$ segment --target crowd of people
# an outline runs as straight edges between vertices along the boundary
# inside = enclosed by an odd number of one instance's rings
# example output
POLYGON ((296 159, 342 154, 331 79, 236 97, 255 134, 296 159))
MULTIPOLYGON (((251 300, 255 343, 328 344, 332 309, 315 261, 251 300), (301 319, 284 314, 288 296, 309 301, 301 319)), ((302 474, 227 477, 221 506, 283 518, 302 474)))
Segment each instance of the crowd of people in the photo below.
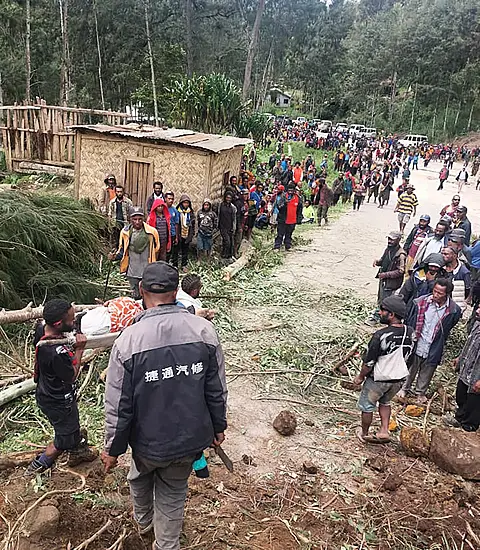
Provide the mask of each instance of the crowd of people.
MULTIPOLYGON (((203 308, 200 299, 201 279, 189 273, 180 281, 178 266, 186 273, 192 243, 196 241, 197 261, 210 262, 217 232, 221 242, 221 257, 228 263, 238 256, 242 239, 250 239, 253 228, 272 230, 273 250, 291 250, 293 233, 298 224, 327 224, 330 206, 343 203, 358 212, 365 200, 382 208, 388 204, 394 191, 399 230, 389 232, 386 249, 375 263, 379 283, 377 307, 366 324, 386 326, 373 334, 355 382, 361 389, 358 405, 363 417, 357 435, 361 443, 388 443, 392 399, 413 400, 424 406, 433 376, 442 359, 446 342, 469 305, 474 309, 468 325, 469 336, 457 362, 459 376, 456 390, 457 412, 444 420, 450 426, 473 432, 480 426, 480 241, 471 242, 473 230, 460 194, 438 213, 422 214, 418 223, 406 235, 404 230, 420 205, 409 178, 422 158, 440 160, 451 170, 453 148, 440 146, 407 150, 390 137, 378 142, 336 135, 321 142, 310 140, 307 126, 295 136, 311 148, 322 148, 320 161, 311 152, 302 159, 292 159, 283 150, 290 131, 277 132, 278 146, 267 162, 257 163, 254 147, 242 160, 238 175, 232 176, 219 203, 206 198, 196 209, 187 193, 177 198, 159 182, 153 183, 153 191, 144 205, 134 205, 112 174, 106 177, 99 209, 110 219, 111 238, 117 249, 108 256, 119 265, 130 284, 132 296, 115 298, 76 322, 72 303, 54 299, 45 304, 42 329, 38 334, 35 370, 37 403, 51 423, 56 437, 30 465, 26 475, 36 475, 50 468, 62 453, 68 452, 73 463, 92 460, 98 455, 89 448, 86 431, 81 430, 75 391, 87 338, 80 332, 93 324, 100 333, 122 331, 113 346, 106 378, 105 413, 106 443, 101 457, 107 472, 116 466, 118 458, 131 446, 132 458, 129 479, 135 519, 142 535, 155 530, 153 548, 178 550, 189 476, 193 469, 200 478, 209 474, 202 451, 210 446, 220 449, 226 428, 226 387, 223 351, 212 321, 215 312, 203 308), (54 342, 76 326, 80 328, 74 348, 54 342), (369 431, 378 405, 381 426, 375 434, 369 431)), ((462 151, 465 170, 479 160, 478 151, 462 151)))

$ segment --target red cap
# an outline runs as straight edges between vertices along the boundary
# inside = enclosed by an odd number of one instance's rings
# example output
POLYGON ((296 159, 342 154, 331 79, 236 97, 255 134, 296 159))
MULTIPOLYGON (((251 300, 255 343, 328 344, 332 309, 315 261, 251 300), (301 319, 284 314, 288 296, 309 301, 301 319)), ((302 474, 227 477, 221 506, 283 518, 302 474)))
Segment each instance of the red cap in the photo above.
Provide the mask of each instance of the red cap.
POLYGON ((282 191, 282 193, 285 189, 284 185, 278 185, 277 189, 279 190, 277 191, 282 191))

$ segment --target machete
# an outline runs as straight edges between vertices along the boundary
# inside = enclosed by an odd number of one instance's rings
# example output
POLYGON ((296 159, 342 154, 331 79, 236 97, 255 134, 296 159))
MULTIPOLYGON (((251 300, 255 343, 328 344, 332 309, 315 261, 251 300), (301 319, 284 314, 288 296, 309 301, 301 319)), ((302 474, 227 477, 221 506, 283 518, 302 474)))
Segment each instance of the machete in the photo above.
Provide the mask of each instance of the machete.
POLYGON ((216 446, 215 449, 217 455, 222 461, 230 473, 233 473, 234 469, 233 463, 222 448, 220 447, 222 446, 216 446))

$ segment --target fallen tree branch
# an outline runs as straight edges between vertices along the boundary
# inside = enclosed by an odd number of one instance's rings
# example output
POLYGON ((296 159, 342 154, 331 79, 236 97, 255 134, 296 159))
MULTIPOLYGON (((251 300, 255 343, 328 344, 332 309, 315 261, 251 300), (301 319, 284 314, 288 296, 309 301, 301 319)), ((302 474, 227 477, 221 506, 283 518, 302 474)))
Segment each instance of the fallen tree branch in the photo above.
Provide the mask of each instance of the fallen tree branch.
POLYGON ((361 342, 356 342, 348 352, 343 359, 342 359, 336 363, 332 369, 333 374, 334 373, 336 372, 343 366, 354 356, 358 349, 361 344, 361 342))
POLYGON ((25 374, 23 375, 11 376, 4 379, 0 380, 0 388, 2 388, 22 381, 29 376, 25 374))
POLYGON ((357 418, 358 416, 356 412, 341 408, 332 406, 331 405, 310 403, 308 402, 286 398, 276 397, 278 398, 270 397, 258 396, 254 398, 255 400, 270 401, 277 401, 286 402, 303 406, 320 409, 328 409, 343 413, 348 415, 357 418))
MULTIPOLYGON (((121 333, 119 331, 114 333, 108 333, 100 335, 88 336, 87 335, 86 340, 85 349, 93 349, 108 348, 112 347, 114 342, 121 333)), ((40 340, 36 346, 53 345, 75 345, 75 338, 71 335, 64 338, 49 340, 51 339, 40 340)))
POLYGON ((247 247, 242 254, 241 257, 230 265, 224 268, 224 280, 229 281, 242 269, 247 266, 249 262, 253 256, 255 249, 249 242, 247 247))
POLYGON ((426 433, 427 425, 427 421, 431 406, 433 401, 438 394, 435 392, 427 404, 425 415, 423 423, 423 435, 427 434, 426 433))
POLYGON ((123 541, 127 536, 127 530, 125 527, 122 532, 115 542, 109 547, 108 546, 107 550, 120 550, 123 546, 123 541))
MULTIPOLYGON (((34 451, 29 451, 13 453, 8 454, 0 455, 0 471, 26 466, 37 456, 38 450, 34 451)), ((44 446, 40 447, 44 449, 44 446)))
POLYGON ((21 396, 35 389, 36 385, 32 377, 19 383, 6 388, 0 392, 0 407, 21 396))
POLYGON ((109 528, 112 523, 113 522, 110 518, 105 524, 90 537, 84 541, 79 545, 72 550, 82 550, 88 547, 88 545, 99 537, 103 532, 109 528))
MULTIPOLYGON (((32 308, 30 304, 21 310, 13 310, 7 311, 4 309, 0 310, 0 325, 6 324, 27 322, 28 321, 42 318, 43 314, 43 306, 32 308)), ((78 312, 89 309, 93 309, 100 306, 100 304, 88 304, 84 305, 74 305, 75 312, 78 312)))

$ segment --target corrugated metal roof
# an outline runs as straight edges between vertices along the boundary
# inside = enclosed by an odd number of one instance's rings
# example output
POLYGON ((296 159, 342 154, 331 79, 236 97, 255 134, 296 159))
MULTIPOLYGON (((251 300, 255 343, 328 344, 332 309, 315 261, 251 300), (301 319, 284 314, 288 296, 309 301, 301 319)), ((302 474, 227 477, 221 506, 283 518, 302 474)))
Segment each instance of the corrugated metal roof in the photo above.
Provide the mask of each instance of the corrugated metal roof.
POLYGON ((131 138, 142 140, 150 140, 159 143, 175 144, 183 147, 194 148, 217 153, 226 150, 252 143, 252 140, 247 138, 238 138, 233 136, 201 133, 185 129, 170 128, 165 129, 147 125, 131 124, 119 126, 114 126, 99 124, 94 125, 84 125, 72 126, 71 128, 81 132, 92 132, 131 138))

